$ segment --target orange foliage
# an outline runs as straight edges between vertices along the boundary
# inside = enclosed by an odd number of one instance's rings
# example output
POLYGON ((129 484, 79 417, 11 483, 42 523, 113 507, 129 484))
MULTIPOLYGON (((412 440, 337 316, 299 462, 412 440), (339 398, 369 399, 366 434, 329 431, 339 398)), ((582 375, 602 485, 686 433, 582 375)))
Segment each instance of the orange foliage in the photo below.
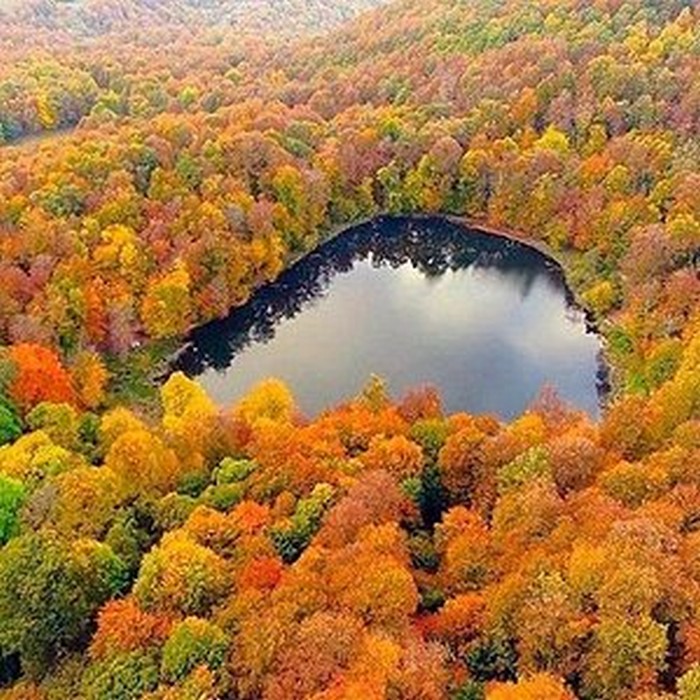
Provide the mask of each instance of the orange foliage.
POLYGON ((9 388, 11 396, 24 410, 28 410, 42 402, 63 403, 76 404, 76 394, 69 375, 53 350, 34 344, 19 344, 11 347, 9 354, 16 370, 9 388))
POLYGON ((133 598, 109 601, 98 613, 97 630, 93 636, 89 651, 92 658, 101 659, 115 654, 131 652, 162 644, 167 637, 171 626, 170 619, 162 615, 144 612, 133 598))
POLYGON ((487 691, 486 696, 487 700, 575 700, 573 693, 565 687, 562 681, 545 674, 538 674, 515 684, 511 683, 493 684, 487 691))
POLYGON ((262 590, 272 590, 278 583, 282 575, 284 568, 280 560, 272 557, 263 557, 252 560, 248 563, 238 577, 238 584, 241 589, 255 588, 262 590))
POLYGON ((243 501, 231 512, 230 517, 237 525, 244 534, 253 534, 265 528, 270 523, 270 510, 268 506, 261 505, 253 501, 243 501))
POLYGON ((439 612, 422 622, 421 627, 427 635, 448 644, 458 653, 466 649, 466 645, 478 635, 483 627, 485 620, 486 600, 482 595, 474 593, 467 593, 450 598, 439 612))
POLYGON ((397 479, 401 480, 418 475, 423 467, 423 454, 419 446, 402 435, 387 439, 377 436, 371 440, 368 450, 362 456, 362 461, 366 468, 373 470, 385 470, 394 475, 397 479))

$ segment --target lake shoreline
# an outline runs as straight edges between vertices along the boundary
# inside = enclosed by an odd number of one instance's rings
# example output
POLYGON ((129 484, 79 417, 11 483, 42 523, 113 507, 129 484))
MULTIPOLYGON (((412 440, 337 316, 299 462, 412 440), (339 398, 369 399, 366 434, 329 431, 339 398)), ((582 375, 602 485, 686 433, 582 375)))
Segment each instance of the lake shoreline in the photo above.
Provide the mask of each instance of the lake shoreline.
MULTIPOLYGON (((599 391, 599 407, 602 416, 618 389, 614 365, 610 362, 607 340, 597 320, 583 302, 578 291, 570 285, 568 275, 569 262, 564 255, 544 242, 531 237, 518 230, 492 226, 486 221, 453 214, 427 213, 405 214, 380 213, 348 223, 335 225, 319 236, 318 242, 310 249, 290 258, 282 270, 280 276, 292 270, 309 256, 315 254, 324 246, 356 228, 371 225, 381 225, 382 221, 401 220, 424 222, 432 220, 443 221, 463 229, 465 233, 474 232, 507 240, 530 248, 544 256, 557 267, 563 278, 570 303, 584 315, 587 330, 599 336, 601 347, 596 380, 599 391)), ((192 327, 182 339, 172 341, 178 343, 177 349, 168 351, 154 359, 150 382, 154 388, 163 384, 172 373, 181 356, 191 347, 193 334, 211 324, 223 320, 216 318, 192 327)), ((278 281, 279 277, 253 288, 245 303, 228 309, 227 316, 242 308, 255 294, 278 281)), ((146 350, 153 344, 145 341, 139 350, 146 350)))

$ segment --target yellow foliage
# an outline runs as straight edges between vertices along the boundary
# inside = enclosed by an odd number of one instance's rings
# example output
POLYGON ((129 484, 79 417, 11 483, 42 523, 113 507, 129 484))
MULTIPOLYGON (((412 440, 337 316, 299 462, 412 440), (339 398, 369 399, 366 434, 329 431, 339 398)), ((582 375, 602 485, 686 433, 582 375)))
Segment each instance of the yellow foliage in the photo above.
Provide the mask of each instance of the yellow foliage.
POLYGON ((38 119, 43 128, 48 129, 52 129, 56 127, 57 123, 57 117, 56 112, 47 95, 43 93, 36 96, 36 106, 38 119))
POLYGON ((100 423, 99 434, 102 446, 108 448, 118 438, 126 432, 138 430, 146 430, 145 424, 128 409, 123 407, 117 407, 103 415, 100 423))
POLYGON ((52 519, 58 531, 69 536, 78 537, 100 538, 104 533, 105 528, 114 514, 119 502, 117 477, 109 468, 104 467, 98 468, 85 466, 70 470, 58 476, 54 482, 58 492, 52 519))
POLYGON ((97 409, 105 399, 105 390, 109 374, 103 362, 97 354, 90 352, 83 352, 78 355, 72 369, 72 377, 82 404, 89 409, 97 409))
POLYGON ((162 424, 167 434, 177 442, 182 442, 185 454, 194 451, 202 452, 207 446, 215 426, 215 419, 218 413, 216 406, 203 389, 198 383, 188 378, 180 371, 170 376, 168 380, 161 389, 161 399, 164 411, 162 424))
POLYGON ((105 466, 113 470, 119 480, 122 493, 126 496, 144 494, 165 494, 175 486, 178 466, 175 454, 156 436, 144 429, 136 429, 123 433, 111 445, 105 459, 105 466))
POLYGON ((180 335, 187 331, 191 322, 192 306, 190 295, 190 277, 184 264, 179 261, 172 271, 161 278, 150 282, 141 309, 142 320, 150 336, 154 338, 165 338, 180 335))
POLYGON ((0 447, 0 473, 16 479, 41 481, 45 476, 53 475, 84 464, 84 459, 53 443, 48 435, 43 431, 36 431, 20 437, 14 444, 0 447))
POLYGON ((285 384, 277 379, 267 379, 255 386, 233 409, 235 416, 240 418, 252 425, 267 420, 283 423, 290 422, 295 412, 295 406, 293 396, 285 384))

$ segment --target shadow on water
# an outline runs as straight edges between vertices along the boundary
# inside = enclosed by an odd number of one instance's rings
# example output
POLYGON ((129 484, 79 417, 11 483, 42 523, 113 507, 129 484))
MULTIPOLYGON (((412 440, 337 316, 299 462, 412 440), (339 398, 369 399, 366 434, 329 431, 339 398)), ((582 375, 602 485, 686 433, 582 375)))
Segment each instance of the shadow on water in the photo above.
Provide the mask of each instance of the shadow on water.
MULTIPOLYGON (((255 351, 255 347, 272 343, 284 322, 301 316, 323 300, 338 280, 352 272, 362 263, 376 270, 397 270, 408 267, 420 277, 427 290, 450 274, 465 271, 487 274, 492 285, 507 286, 509 295, 516 301, 526 301, 535 287, 560 300, 570 322, 583 326, 583 315, 575 305, 560 268, 556 263, 534 248, 509 239, 469 229, 444 219, 381 218, 346 231, 309 254, 280 276, 278 280, 258 290, 248 303, 232 312, 227 318, 210 323, 194 331, 175 362, 175 367, 194 377, 215 371, 225 381, 226 374, 241 355, 255 351)), ((365 302, 372 305, 383 303, 367 290, 365 302)), ((384 347, 374 351, 387 353, 391 349, 384 347)), ((596 413, 590 402, 585 408, 596 413)), ((315 339, 307 338, 305 342, 313 343, 315 339)), ((513 413, 509 408, 500 413, 513 413)))

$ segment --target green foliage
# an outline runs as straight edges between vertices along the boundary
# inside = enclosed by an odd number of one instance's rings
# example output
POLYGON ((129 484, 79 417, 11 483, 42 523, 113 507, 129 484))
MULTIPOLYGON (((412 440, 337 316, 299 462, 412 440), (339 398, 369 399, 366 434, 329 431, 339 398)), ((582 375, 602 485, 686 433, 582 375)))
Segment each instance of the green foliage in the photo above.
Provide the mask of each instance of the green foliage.
POLYGON ((423 531, 419 531, 412 534, 409 539, 409 550, 412 562, 415 568, 434 573, 438 570, 440 559, 432 538, 429 533, 423 531))
POLYGON ((419 507, 422 518, 427 527, 432 528, 441 518, 443 513, 447 506, 449 498, 449 494, 443 485, 440 471, 437 465, 432 465, 423 470, 420 477, 420 488, 418 492, 416 502, 419 507))
POLYGON ((421 610, 428 612, 435 612, 441 608, 446 601, 445 593, 439 588, 430 587, 421 591, 420 606, 421 610))
POLYGON ((243 481, 249 477, 258 467, 255 461, 243 459, 234 459, 230 457, 226 457, 220 463, 213 475, 216 485, 225 485, 243 481))
POLYGON ((22 433, 22 427, 20 419, 18 415, 9 403, 5 402, 0 395, 0 446, 4 444, 10 443, 17 439, 22 433))
POLYGON ((180 532, 176 531, 164 536, 163 540, 143 558, 133 592, 140 604, 147 610, 177 614, 205 616, 231 586, 230 580, 226 573, 225 562, 211 550, 196 543, 180 532))
POLYGON ((98 445, 99 443, 99 433, 100 417, 94 413, 85 413, 80 416, 78 431, 79 448, 91 462, 97 462, 103 455, 100 454, 98 445))
POLYGON ((177 487, 178 494, 184 496, 189 497, 194 499, 201 495, 207 488, 209 481, 207 473, 203 471, 185 474, 178 482, 177 487))
POLYGON ((386 381, 378 375, 372 374, 370 378, 362 390, 359 398, 372 410, 376 412, 385 407, 389 402, 388 391, 386 381))
POLYGON ((160 530, 164 532, 176 529, 182 526, 197 505, 197 501, 190 496, 177 493, 170 493, 158 501, 155 505, 155 523, 160 530))
POLYGON ((218 485, 213 485, 208 487, 200 497, 200 502, 222 512, 227 512, 245 498, 246 488, 244 484, 235 482, 218 485))
POLYGON ((412 477, 409 477, 403 480, 400 485, 403 492, 407 497, 417 503, 419 499, 421 491, 421 480, 417 475, 412 477))
POLYGON ((665 667, 667 650, 667 630, 665 626, 648 617, 644 616, 639 619, 611 619, 603 620, 596 631, 595 642, 596 662, 591 671, 588 681, 588 687, 594 692, 606 696, 614 696, 620 694, 623 688, 631 687, 642 668, 652 668, 659 672, 665 667))
POLYGON ((7 652, 18 652, 21 656, 23 667, 30 672, 39 673, 46 670, 50 664, 60 653, 78 648, 85 642, 95 613, 101 604, 120 591, 125 583, 125 570, 123 564, 108 546, 88 541, 79 541, 72 545, 47 532, 25 534, 11 540, 0 552, 0 617, 3 621, 0 631, 0 647, 7 652))
POLYGON ((91 664, 85 672, 82 682, 82 689, 86 700, 137 700, 147 693, 156 689, 159 677, 159 666, 157 656, 152 653, 147 653, 140 651, 135 651, 130 653, 117 655, 102 661, 91 664))
POLYGON ((19 516, 20 510, 26 499, 26 491, 22 483, 16 480, 4 476, 0 473, 0 547, 10 540, 10 538, 18 534, 19 530, 19 516))
POLYGON ((213 624, 201 619, 189 617, 174 628, 167 640, 163 650, 162 671, 164 679, 175 683, 183 680, 197 666, 204 665, 214 672, 224 664, 229 646, 229 638, 220 628, 213 624))
POLYGON ((506 681, 513 681, 517 676, 517 653, 513 645, 509 640, 497 638, 487 638, 480 640, 471 647, 466 656, 466 663, 469 670, 476 681, 485 682, 493 680, 506 681))
POLYGON ((451 700, 485 700, 485 689, 483 684, 472 681, 469 681, 460 687, 451 698, 451 700))
POLYGON ((151 342, 145 347, 136 349, 124 355, 110 355, 105 359, 110 376, 109 392, 112 404, 133 407, 141 407, 148 413, 154 413, 158 404, 158 385, 153 381, 153 377, 165 366, 165 360, 174 350, 176 346, 172 340, 167 339, 151 342))
POLYGON ((548 452, 544 446, 536 446, 528 450, 506 465, 500 468, 497 474, 498 487, 501 494, 505 494, 538 479, 551 477, 548 452))
POLYGON ((440 450, 449 436, 450 430, 449 424, 445 421, 440 419, 424 419, 418 421, 411 426, 410 437, 413 441, 420 445, 425 455, 430 462, 435 463, 440 450))
POLYGON ((287 563, 295 562, 310 542, 313 536, 320 527, 323 516, 333 501, 334 493, 333 487, 326 484, 317 484, 309 497, 299 501, 289 523, 285 527, 274 529, 271 534, 272 541, 280 557, 287 563))
POLYGON ((125 564, 131 578, 136 576, 143 554, 153 545, 155 525, 150 516, 137 510, 131 509, 120 512, 105 537, 105 542, 125 564))

